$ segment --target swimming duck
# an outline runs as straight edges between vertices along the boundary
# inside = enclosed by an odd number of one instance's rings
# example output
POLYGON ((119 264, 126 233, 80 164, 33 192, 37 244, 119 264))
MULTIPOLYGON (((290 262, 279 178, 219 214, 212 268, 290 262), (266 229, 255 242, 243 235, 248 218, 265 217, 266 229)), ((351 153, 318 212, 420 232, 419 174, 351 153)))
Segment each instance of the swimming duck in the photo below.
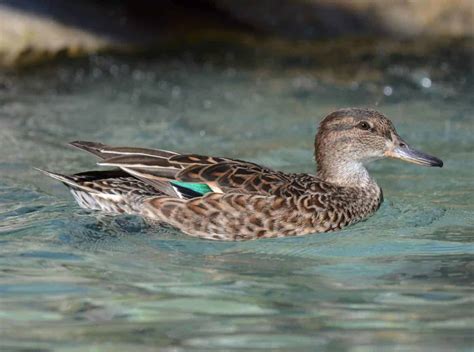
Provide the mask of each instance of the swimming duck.
POLYGON ((79 205, 84 208, 99 210, 113 214, 125 213, 139 215, 152 222, 168 224, 191 236, 214 240, 249 240, 263 238, 294 236, 338 230, 367 218, 376 212, 383 200, 382 190, 368 172, 365 165, 374 160, 386 157, 400 159, 420 165, 442 167, 443 163, 440 159, 412 149, 397 133, 391 121, 381 113, 371 109, 349 108, 332 112, 322 120, 315 141, 316 175, 297 173, 284 173, 250 162, 227 158, 178 153, 170 151, 124 147, 112 147, 105 144, 81 141, 72 142, 71 145, 94 154, 101 159, 97 165, 115 168, 111 170, 85 172, 70 176, 42 171, 68 186, 79 205))

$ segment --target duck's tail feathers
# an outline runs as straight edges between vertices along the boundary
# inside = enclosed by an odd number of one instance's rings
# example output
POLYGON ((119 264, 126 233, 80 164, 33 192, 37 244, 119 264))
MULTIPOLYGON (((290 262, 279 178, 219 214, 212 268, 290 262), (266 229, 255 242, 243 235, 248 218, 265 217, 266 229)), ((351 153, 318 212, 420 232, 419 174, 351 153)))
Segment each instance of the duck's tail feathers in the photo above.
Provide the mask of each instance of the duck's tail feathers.
POLYGON ((76 189, 81 189, 85 191, 92 192, 94 192, 94 190, 79 183, 77 181, 74 177, 52 172, 39 168, 34 167, 34 169, 48 176, 61 182, 67 186, 76 189))
POLYGON ((145 199, 155 196, 164 194, 155 190, 151 187, 134 178, 102 179, 99 174, 107 172, 93 172, 78 174, 70 176, 55 173, 37 168, 37 170, 65 184, 69 189, 77 202, 82 208, 96 210, 100 210, 110 214, 128 214, 139 215, 141 211, 141 205, 145 199))

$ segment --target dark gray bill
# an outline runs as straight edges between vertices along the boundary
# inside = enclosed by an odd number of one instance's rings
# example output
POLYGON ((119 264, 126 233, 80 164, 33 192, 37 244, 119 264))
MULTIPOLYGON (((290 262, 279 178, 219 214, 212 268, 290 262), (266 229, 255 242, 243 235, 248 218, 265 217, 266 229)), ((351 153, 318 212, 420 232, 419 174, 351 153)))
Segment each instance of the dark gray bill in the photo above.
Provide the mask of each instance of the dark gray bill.
POLYGON ((396 147, 391 151, 386 152, 385 155, 389 157, 400 159, 409 162, 414 163, 419 165, 437 167, 443 167, 443 161, 438 158, 416 150, 411 148, 406 144, 402 146, 396 147))

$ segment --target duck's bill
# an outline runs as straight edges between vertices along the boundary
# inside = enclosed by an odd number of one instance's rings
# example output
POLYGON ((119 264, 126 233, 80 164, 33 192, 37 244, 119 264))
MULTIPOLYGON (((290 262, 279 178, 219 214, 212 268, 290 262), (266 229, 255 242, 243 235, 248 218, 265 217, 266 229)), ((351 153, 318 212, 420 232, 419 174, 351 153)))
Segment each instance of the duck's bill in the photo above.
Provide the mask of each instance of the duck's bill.
POLYGON ((402 147, 397 147, 392 150, 385 152, 385 155, 388 157, 400 159, 409 162, 424 166, 439 167, 443 167, 443 161, 438 158, 416 150, 408 146, 404 146, 402 147))

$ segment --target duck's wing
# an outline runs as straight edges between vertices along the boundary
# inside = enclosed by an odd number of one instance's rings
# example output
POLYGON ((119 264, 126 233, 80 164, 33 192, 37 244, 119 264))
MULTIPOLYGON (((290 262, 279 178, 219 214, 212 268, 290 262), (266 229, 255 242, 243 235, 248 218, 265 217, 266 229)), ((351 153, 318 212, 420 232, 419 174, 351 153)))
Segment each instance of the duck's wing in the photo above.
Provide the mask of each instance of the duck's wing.
POLYGON ((173 152, 165 150, 160 150, 143 148, 125 147, 114 147, 104 144, 96 142, 84 141, 74 141, 69 143, 70 145, 82 150, 87 151, 93 154, 102 159, 106 159, 115 157, 120 156, 134 155, 135 156, 141 155, 145 156, 160 157, 170 157, 174 155, 178 155, 178 153, 173 152))
MULTIPOLYGON (((85 141, 74 141, 69 143, 70 145, 82 150, 89 152, 104 160, 109 158, 120 157, 135 156, 133 157, 148 156, 158 158, 168 158, 179 153, 169 151, 145 148, 127 147, 116 147, 97 142, 85 141)), ((153 182, 139 178, 143 181, 154 186, 158 192, 161 192, 167 195, 174 196, 179 196, 180 194, 175 187, 172 187, 167 180, 157 179, 153 180, 153 182)), ((196 196, 196 193, 188 192, 185 197, 191 197, 196 196)), ((125 172, 128 176, 132 173, 128 173, 122 168, 120 172, 125 172)))
POLYGON ((207 185, 209 191, 220 193, 237 192, 249 193, 270 194, 288 181, 284 174, 252 163, 231 159, 187 154, 189 155, 175 155, 168 158, 139 155, 133 156, 129 155, 106 159, 98 163, 100 165, 118 167, 134 176, 152 184, 156 181, 162 181, 166 179, 178 186, 185 187, 191 184, 200 184, 207 185))
POLYGON ((75 141, 70 144, 76 147, 92 153, 102 159, 97 165, 117 167, 131 175, 161 190, 164 184, 171 183, 184 198, 188 198, 185 190, 192 190, 194 197, 196 192, 203 194, 211 192, 223 193, 234 192, 266 194, 273 194, 275 190, 292 180, 287 175, 253 163, 229 158, 205 156, 194 154, 180 154, 166 150, 123 147, 113 147, 100 143, 81 141, 75 141))
MULTIPOLYGON (((117 167, 162 191, 164 186, 171 182, 178 196, 184 198, 191 198, 211 192, 224 193, 248 193, 266 195, 280 195, 284 196, 301 194, 315 188, 316 193, 323 192, 324 184, 311 175, 299 174, 288 174, 265 167, 251 162, 228 158, 207 156, 192 154, 181 154, 167 150, 124 147, 114 147, 99 143, 83 141, 74 141, 71 145, 94 154, 103 160, 98 163, 99 165, 117 167)), ((170 194, 168 189, 165 193, 170 194)))
POLYGON ((193 155, 181 155, 170 158, 172 164, 178 163, 182 168, 176 175, 176 179, 185 182, 204 182, 223 193, 236 192, 269 195, 273 194, 284 185, 291 181, 291 177, 285 174, 257 164, 240 160, 193 155))

